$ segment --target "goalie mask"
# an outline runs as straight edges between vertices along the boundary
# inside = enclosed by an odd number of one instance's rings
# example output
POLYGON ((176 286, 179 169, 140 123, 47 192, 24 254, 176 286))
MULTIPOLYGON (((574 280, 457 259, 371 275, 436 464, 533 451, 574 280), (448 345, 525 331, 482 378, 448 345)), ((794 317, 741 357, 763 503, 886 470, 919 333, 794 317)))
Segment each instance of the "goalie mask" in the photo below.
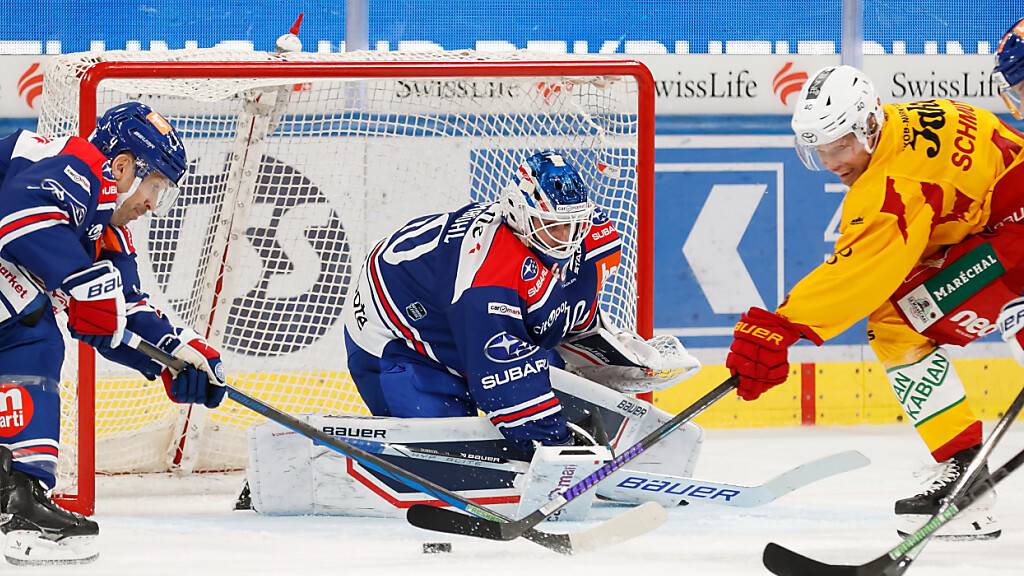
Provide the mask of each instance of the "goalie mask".
POLYGON ((856 140, 869 154, 874 152, 885 119, 880 100, 872 83, 864 73, 852 66, 827 66, 815 73, 802 89, 791 122, 791 126, 796 136, 796 147, 799 157, 809 170, 820 171, 826 167, 820 153, 822 147, 838 141, 849 134, 853 134, 856 140))
POLYGON ((146 105, 138 102, 128 102, 109 109, 98 121, 90 140, 109 160, 126 151, 135 157, 135 178, 128 192, 118 194, 117 206, 143 186, 157 189, 157 201, 154 212, 159 214, 164 213, 172 206, 178 195, 178 185, 187 170, 187 159, 184 146, 175 129, 159 114, 146 105))
POLYGON ((1000 95, 1006 105, 1015 118, 1019 120, 1024 119, 1024 105, 1022 101, 1024 97, 1024 18, 1015 24, 1003 37, 996 52, 996 64, 993 71, 993 77, 998 85, 1000 95))
POLYGON ((501 207, 504 221, 522 241, 542 254, 560 261, 568 259, 579 249, 590 228, 595 205, 589 200, 588 189, 573 166, 561 155, 552 150, 532 154, 518 169, 511 183, 502 194, 501 207))

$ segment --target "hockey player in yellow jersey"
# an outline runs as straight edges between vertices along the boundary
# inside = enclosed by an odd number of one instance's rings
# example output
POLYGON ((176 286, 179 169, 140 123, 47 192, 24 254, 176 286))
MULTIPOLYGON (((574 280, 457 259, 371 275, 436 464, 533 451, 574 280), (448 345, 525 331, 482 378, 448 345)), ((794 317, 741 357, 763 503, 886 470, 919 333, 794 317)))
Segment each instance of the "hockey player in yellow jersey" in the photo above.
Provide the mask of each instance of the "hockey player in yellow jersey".
MULTIPOLYGON (((884 366, 898 401, 939 465, 935 480, 924 493, 896 502, 896 513, 910 533, 931 515, 976 453, 982 439, 982 428, 970 405, 944 345, 963 345, 995 330, 1000 308, 1024 290, 1024 225, 1019 224, 1024 210, 1024 136, 990 112, 961 102, 938 100, 882 105, 870 80, 856 68, 842 66, 820 69, 803 88, 792 121, 800 157, 810 169, 832 171, 849 189, 843 203, 839 236, 833 255, 798 282, 775 313, 752 307, 738 322, 726 365, 739 376, 738 395, 752 401, 788 376, 787 348, 802 336, 820 345, 867 316, 869 344, 884 366)), ((975 505, 963 521, 947 525, 946 536, 962 538, 993 538, 1000 532, 991 510, 994 496, 975 505)))

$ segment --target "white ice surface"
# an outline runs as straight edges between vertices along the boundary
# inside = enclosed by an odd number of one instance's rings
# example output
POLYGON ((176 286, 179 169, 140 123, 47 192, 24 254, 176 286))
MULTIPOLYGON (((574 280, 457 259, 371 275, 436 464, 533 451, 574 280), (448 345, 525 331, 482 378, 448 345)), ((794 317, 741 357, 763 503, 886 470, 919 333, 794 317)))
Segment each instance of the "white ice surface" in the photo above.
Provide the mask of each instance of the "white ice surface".
MULTIPOLYGON (((45 575, 165 574, 170 575, 400 575, 404 576, 463 575, 559 575, 671 576, 768 574, 760 559, 764 545, 771 540, 828 563, 860 563, 875 558, 897 543, 891 511, 894 500, 917 492, 920 486, 912 474, 928 457, 910 427, 875 427, 708 431, 696 477, 754 485, 803 462, 842 450, 859 449, 872 460, 871 466, 811 485, 767 506, 747 510, 696 504, 670 511, 668 522, 655 532, 605 551, 564 558, 527 541, 493 542, 419 531, 400 520, 317 517, 268 517, 230 510, 242 478, 238 474, 185 477, 122 477, 101 479, 97 519, 101 526, 101 556, 95 563, 83 566, 21 569, 0 563, 0 572, 45 575), (425 555, 421 551, 422 542, 452 541, 451 554, 425 555)), ((1023 471, 1001 484, 998 513, 1003 526, 1003 537, 990 542, 932 542, 907 574, 914 575, 1024 575, 1024 475, 1023 471)), ((992 459, 997 465, 1024 447, 1024 423, 1006 436, 992 459)), ((593 517, 606 518, 622 509, 600 504, 593 517)), ((562 532, 575 525, 548 523, 543 529, 562 532)))

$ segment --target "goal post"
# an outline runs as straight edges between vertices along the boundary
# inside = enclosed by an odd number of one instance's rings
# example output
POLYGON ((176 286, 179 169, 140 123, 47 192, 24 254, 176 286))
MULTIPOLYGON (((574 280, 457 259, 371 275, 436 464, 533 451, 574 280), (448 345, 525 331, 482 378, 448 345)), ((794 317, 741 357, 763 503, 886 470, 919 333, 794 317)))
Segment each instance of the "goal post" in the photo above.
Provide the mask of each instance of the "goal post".
MULTIPOLYGON (((600 301, 616 322, 650 338, 652 331, 653 279, 654 81, 642 62, 533 54, 441 53, 276 54, 188 50, 162 53, 105 53, 62 56, 47 69, 39 131, 45 136, 90 135, 102 111, 126 100, 142 100, 164 115, 182 134, 190 160, 178 202, 168 215, 143 219, 131 227, 144 291, 177 324, 191 325, 221 351, 232 384, 291 413, 322 411, 365 413, 346 371, 340 314, 348 286, 373 242, 414 216, 453 209, 467 202, 494 200, 527 153, 544 148, 556 148, 572 159, 623 237, 623 262, 600 301)), ((229 402, 214 411, 169 403, 160 386, 96 356, 91 347, 69 341, 62 383, 62 430, 58 494, 63 506, 89 515, 94 509, 96 473, 239 469, 244 466, 246 429, 259 419, 229 402)))

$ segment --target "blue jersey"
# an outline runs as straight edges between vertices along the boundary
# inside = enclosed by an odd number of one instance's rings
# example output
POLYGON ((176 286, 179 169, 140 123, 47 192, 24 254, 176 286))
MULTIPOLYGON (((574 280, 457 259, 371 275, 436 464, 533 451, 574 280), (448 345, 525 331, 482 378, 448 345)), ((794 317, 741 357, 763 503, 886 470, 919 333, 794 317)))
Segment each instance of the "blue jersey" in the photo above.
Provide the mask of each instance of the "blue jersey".
MULTIPOLYGON (((56 312, 63 311, 62 294, 57 290, 67 276, 90 266, 99 259, 110 260, 121 273, 128 309, 128 328, 155 344, 172 332, 171 325, 160 313, 147 304, 147 296, 141 289, 130 232, 126 228, 109 226, 116 205, 117 189, 106 157, 88 141, 80 137, 47 138, 29 131, 20 130, 0 140, 0 330, 18 330, 20 319, 38 312, 52 300, 56 312)), ((161 367, 143 355, 126 347, 100 350, 107 357, 137 369, 149 378, 156 378, 161 367)))
POLYGON ((566 435, 559 402, 552 392, 548 372, 553 348, 569 334, 585 331, 595 324, 600 287, 620 263, 620 240, 612 222, 600 212, 595 213, 592 227, 582 247, 563 267, 549 266, 504 224, 497 204, 471 204, 454 212, 419 217, 378 243, 369 254, 345 309, 345 326, 352 340, 362 349, 380 358, 395 340, 403 343, 402 353, 458 376, 445 382, 451 396, 469 396, 508 439, 551 441, 566 435))

